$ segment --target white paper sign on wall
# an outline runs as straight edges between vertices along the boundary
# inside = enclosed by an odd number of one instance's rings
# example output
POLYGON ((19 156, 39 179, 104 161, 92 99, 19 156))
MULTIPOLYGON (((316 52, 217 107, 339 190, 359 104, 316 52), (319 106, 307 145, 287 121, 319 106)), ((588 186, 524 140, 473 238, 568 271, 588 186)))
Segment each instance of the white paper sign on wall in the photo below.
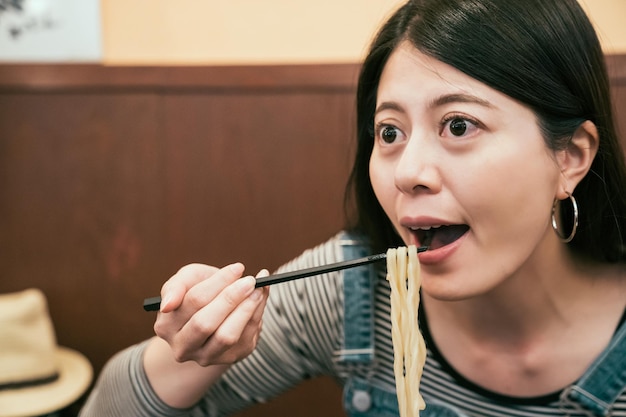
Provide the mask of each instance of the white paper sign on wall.
POLYGON ((102 58, 102 43, 100 5, 99 0, 0 0, 0 61, 5 62, 99 62, 102 58))

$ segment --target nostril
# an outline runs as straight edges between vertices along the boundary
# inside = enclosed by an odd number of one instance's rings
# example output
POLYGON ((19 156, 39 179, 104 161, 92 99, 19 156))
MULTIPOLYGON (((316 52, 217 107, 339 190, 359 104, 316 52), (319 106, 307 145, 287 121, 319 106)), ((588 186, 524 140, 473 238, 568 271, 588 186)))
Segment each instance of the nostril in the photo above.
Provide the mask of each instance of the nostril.
POLYGON ((401 191, 408 194, 413 193, 436 193, 440 191, 441 187, 441 178, 436 168, 431 166, 418 166, 417 164, 409 168, 397 169, 395 175, 395 186, 401 191))

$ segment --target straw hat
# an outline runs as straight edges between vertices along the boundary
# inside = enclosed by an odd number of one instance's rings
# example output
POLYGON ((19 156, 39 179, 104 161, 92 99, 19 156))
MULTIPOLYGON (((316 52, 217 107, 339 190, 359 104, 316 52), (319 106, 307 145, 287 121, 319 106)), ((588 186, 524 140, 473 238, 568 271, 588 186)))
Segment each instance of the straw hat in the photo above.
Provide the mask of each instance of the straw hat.
POLYGON ((70 349, 57 346, 55 333, 48 311, 46 299, 42 292, 36 289, 30 289, 19 292, 0 295, 0 417, 28 417, 42 415, 61 410, 76 401, 90 385, 93 375, 91 364, 82 354, 70 349))

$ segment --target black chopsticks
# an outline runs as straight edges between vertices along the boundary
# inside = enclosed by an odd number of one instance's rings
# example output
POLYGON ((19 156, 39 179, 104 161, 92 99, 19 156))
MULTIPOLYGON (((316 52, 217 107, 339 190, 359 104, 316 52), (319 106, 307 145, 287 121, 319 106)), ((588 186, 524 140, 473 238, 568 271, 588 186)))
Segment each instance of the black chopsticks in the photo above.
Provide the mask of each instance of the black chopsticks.
MULTIPOLYGON (((256 279, 255 287, 261 287, 302 278, 308 277, 355 267, 372 263, 386 259, 386 252, 381 254, 373 255, 361 258, 350 260, 294 271, 277 274, 264 277, 260 277, 256 279)), ((161 297, 155 297, 146 298, 143 305, 144 311, 156 311, 160 309, 161 297)), ((428 246, 421 246, 416 249, 418 253, 428 250, 428 246)))

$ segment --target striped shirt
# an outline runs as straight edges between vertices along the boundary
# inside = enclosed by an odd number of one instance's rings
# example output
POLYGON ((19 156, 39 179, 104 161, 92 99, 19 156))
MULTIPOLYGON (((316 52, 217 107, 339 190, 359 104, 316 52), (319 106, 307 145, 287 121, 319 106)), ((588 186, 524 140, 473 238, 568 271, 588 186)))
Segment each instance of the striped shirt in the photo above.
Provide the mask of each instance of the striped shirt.
MULTIPOLYGON (((267 401, 306 379, 321 375, 330 375, 343 385, 350 374, 369 380, 378 386, 393 392, 395 388, 393 369, 393 350, 391 338, 389 285, 382 273, 377 281, 375 292, 375 359, 372 366, 356 365, 350 370, 334 361, 335 353, 341 348, 343 331, 343 284, 341 271, 276 285, 271 290, 265 313, 262 334, 256 350, 250 356, 234 365, 192 410, 173 409, 164 404, 151 389, 142 366, 142 358, 145 342, 129 348, 112 358, 104 369, 81 414, 82 417, 153 416, 173 417, 178 416, 210 417, 228 415, 254 404, 267 401)), ((426 321, 420 325, 428 347, 427 358, 419 390, 427 403, 438 402, 451 405, 471 417, 522 417, 555 416, 583 417, 589 415, 559 402, 559 393, 537 398, 512 398, 490 392, 475 385, 458 374, 439 354, 430 336, 426 321)), ((337 236, 323 244, 306 251, 299 257, 280 268, 279 272, 316 266, 342 260, 342 249, 337 236)), ((626 394, 622 393, 610 415, 626 417, 626 394)))

